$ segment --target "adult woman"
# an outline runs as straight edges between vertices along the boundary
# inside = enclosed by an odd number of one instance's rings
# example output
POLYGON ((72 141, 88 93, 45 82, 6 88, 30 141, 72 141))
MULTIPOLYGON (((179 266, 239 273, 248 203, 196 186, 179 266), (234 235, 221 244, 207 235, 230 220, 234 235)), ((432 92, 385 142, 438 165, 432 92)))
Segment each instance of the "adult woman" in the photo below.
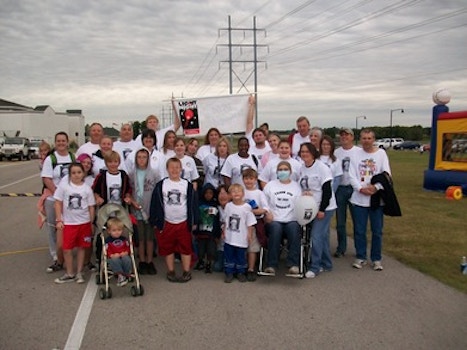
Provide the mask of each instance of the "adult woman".
POLYGON ((221 135, 220 131, 216 128, 210 128, 205 136, 204 145, 198 148, 197 155, 200 160, 203 160, 208 154, 216 152, 215 151, 215 147, 218 141, 222 135, 221 135))
POLYGON ((175 152, 174 150, 175 144, 175 140, 177 137, 175 132, 171 130, 170 130, 165 133, 164 137, 163 146, 161 152, 167 159, 175 156, 175 152))
POLYGON ((317 215, 313 222, 311 233, 312 246, 311 253, 311 263, 305 276, 308 278, 313 278, 323 271, 328 271, 332 269, 332 265, 329 238, 330 222, 334 212, 337 207, 332 189, 332 175, 331 171, 324 163, 319 160, 319 153, 314 145, 310 143, 305 143, 300 146, 299 155, 303 162, 300 174, 300 187, 304 195, 312 195, 319 208, 317 215))
POLYGON ((268 163, 259 176, 259 180, 262 188, 270 181, 277 179, 277 164, 281 161, 288 161, 292 169, 291 180, 298 181, 301 164, 295 159, 291 158, 291 149, 290 144, 285 140, 281 140, 278 146, 278 156, 268 162, 268 163))
POLYGON ((322 129, 318 127, 313 127, 311 130, 310 136, 310 140, 311 144, 313 144, 318 151, 320 150, 320 144, 323 133, 322 129))
POLYGON ((54 145, 54 149, 48 157, 44 161, 41 176, 45 187, 50 193, 44 204, 47 220, 49 244, 49 251, 54 263, 45 270, 48 272, 54 272, 63 269, 62 232, 56 229, 56 217, 54 205, 55 201, 53 195, 60 182, 68 173, 68 166, 74 161, 74 156, 69 151, 69 139, 67 133, 63 132, 58 132, 55 136, 54 145))
POLYGON ((196 165, 196 166, 199 176, 198 181, 197 179, 198 184, 198 188, 199 188, 203 185, 205 176, 204 168, 203 163, 197 156, 196 153, 198 149, 199 141, 195 138, 191 138, 187 141, 186 145, 185 154, 193 159, 196 165))
POLYGON ((267 267, 264 272, 274 276, 279 264, 280 246, 284 235, 286 236, 288 248, 287 265, 289 268, 289 274, 295 275, 299 275, 299 259, 300 253, 301 231, 298 223, 295 218, 294 209, 294 204, 295 198, 301 195, 301 189, 298 183, 291 179, 292 168, 289 162, 285 161, 280 161, 277 165, 277 179, 269 182, 264 188, 264 192, 268 200, 269 207, 272 217, 268 214, 266 217, 266 232, 268 236, 268 252, 267 267))
POLYGON ((223 177, 221 176, 221 172, 227 158, 231 153, 231 147, 230 143, 227 138, 223 136, 219 140, 216 146, 215 152, 210 154, 204 158, 202 162, 204 167, 205 179, 204 183, 210 183, 216 188, 220 185, 224 183, 223 177))
POLYGON ((324 135, 321 140, 320 147, 320 155, 319 159, 330 168, 333 177, 332 186, 333 192, 335 193, 340 183, 343 173, 342 166, 337 160, 336 156, 334 155, 335 147, 334 142, 330 136, 324 135))
POLYGON ((255 170, 260 173, 262 169, 261 165, 256 157, 248 153, 249 149, 249 140, 245 137, 240 137, 238 141, 238 153, 229 155, 226 160, 221 172, 225 184, 229 186, 234 183, 243 184, 242 173, 244 169, 251 168, 255 170))
POLYGON ((281 140, 281 138, 278 134, 272 133, 270 133, 268 138, 268 142, 271 148, 271 150, 267 152, 262 156, 261 161, 262 167, 264 168, 268 162, 269 161, 273 159, 278 157, 278 147, 281 140))

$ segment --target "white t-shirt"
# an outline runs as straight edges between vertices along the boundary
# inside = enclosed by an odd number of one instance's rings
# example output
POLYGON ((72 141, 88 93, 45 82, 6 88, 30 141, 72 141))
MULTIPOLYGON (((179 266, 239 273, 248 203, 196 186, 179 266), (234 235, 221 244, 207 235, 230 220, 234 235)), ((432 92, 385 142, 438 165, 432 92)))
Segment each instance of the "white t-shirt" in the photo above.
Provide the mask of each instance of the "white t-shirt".
POLYGON ((265 147, 263 148, 257 148, 255 144, 256 143, 251 143, 249 149, 249 154, 254 154, 260 162, 264 154, 265 154, 270 151, 271 151, 271 146, 270 148, 269 144, 265 144, 265 147))
MULTIPOLYGON (((253 190, 249 190, 245 189, 244 192, 244 197, 245 203, 249 204, 252 209, 260 208, 269 211, 269 209, 267 199, 263 191, 262 191, 258 189, 253 190), (256 208, 251 205, 255 203, 256 203, 256 208)), ((259 218, 263 217, 265 215, 260 215, 259 218)))
POLYGON ((79 147, 75 155, 76 155, 77 158, 80 154, 87 154, 91 156, 95 153, 100 149, 100 145, 99 143, 95 144, 89 141, 79 147))
POLYGON ((57 188, 54 194, 54 199, 58 200, 63 202, 63 209, 62 220, 65 225, 78 225, 88 223, 91 221, 89 207, 95 205, 95 199, 91 187, 84 183, 79 186, 67 181, 62 181, 57 188))
POLYGON ((131 152, 141 148, 143 146, 140 144, 138 144, 136 140, 133 140, 125 142, 119 140, 113 143, 113 150, 119 153, 121 158, 121 162, 124 163, 128 156, 131 152))
POLYGON ((182 172, 181 177, 184 178, 190 182, 192 182, 198 179, 199 178, 199 174, 195 163, 192 157, 188 156, 185 155, 184 157, 180 159, 180 160, 182 164, 182 172))
POLYGON ((261 165, 258 161, 258 167, 253 159, 251 153, 247 158, 243 158, 238 155, 238 153, 236 153, 228 156, 224 165, 222 169, 221 174, 231 179, 231 184, 237 183, 243 185, 243 179, 242 174, 243 170, 248 169, 246 168, 251 168, 255 170, 259 173, 261 172, 261 165))
MULTIPOLYGON (((300 178, 299 183, 302 191, 309 191, 312 195, 316 202, 319 208, 322 198, 322 187, 325 182, 330 181, 332 182, 333 178, 331 170, 328 166, 318 159, 317 158, 311 167, 307 167, 303 164, 300 173, 300 178)), ((332 210, 337 208, 334 193, 332 190, 331 192, 332 195, 328 206, 325 210, 332 210)))
POLYGON ((370 205, 371 196, 363 194, 359 192, 361 188, 371 184, 371 178, 375 175, 382 173, 385 171, 391 174, 391 170, 389 165, 389 161, 386 152, 383 150, 378 148, 374 153, 368 153, 362 149, 357 150, 352 156, 350 164, 350 168, 349 172, 351 184, 354 190, 350 199, 352 204, 364 207, 369 207, 370 205))
POLYGON ((198 148, 196 155, 202 162, 206 156, 207 157, 210 154, 214 154, 216 150, 215 146, 210 146, 209 144, 207 145, 203 145, 198 148))
POLYGON ((292 170, 291 175, 291 180, 298 181, 300 173, 301 163, 295 159, 289 157, 288 159, 282 159, 278 157, 275 157, 269 161, 264 168, 259 176, 259 180, 267 183, 268 182, 277 179, 277 165, 282 161, 288 161, 291 166, 292 170))
POLYGON ((353 154, 361 148, 356 146, 351 146, 353 147, 347 150, 340 147, 335 150, 334 154, 337 158, 337 160, 341 166, 343 174, 342 175, 342 179, 340 185, 345 186, 351 185, 350 184, 349 170, 350 166, 350 160, 353 154))
POLYGON ((57 160, 57 165, 53 168, 51 156, 47 156, 44 161, 41 173, 41 178, 51 178, 57 187, 61 181, 68 173, 68 167, 73 162, 69 154, 65 156, 60 155, 55 151, 54 153, 57 160))
POLYGON ((269 208, 273 215, 274 221, 285 223, 297 220, 294 211, 294 202, 297 197, 301 195, 301 190, 300 186, 297 182, 293 181, 287 184, 282 183, 278 180, 272 180, 264 187, 264 192, 268 200, 269 208))
POLYGON ((223 179, 221 175, 221 170, 222 170, 226 160, 226 158, 221 158, 214 154, 210 154, 202 160, 205 174, 204 184, 208 183, 212 184, 215 188, 224 183, 223 179))
POLYGON ((300 148, 301 144, 305 143, 309 143, 311 140, 309 135, 307 135, 304 137, 301 136, 300 133, 295 133, 293 137, 292 146, 292 157, 296 159, 300 157, 298 155, 300 148))
POLYGON ((119 173, 114 175, 109 173, 110 172, 106 172, 107 194, 108 203, 114 203, 120 205, 122 205, 121 195, 122 193, 122 187, 121 174, 119 173))
MULTIPOLYGON (((156 145, 157 150, 161 150, 163 146, 164 137, 167 131, 175 131, 174 125, 173 124, 168 127, 155 131, 157 144, 156 145)), ((143 146, 142 141, 142 135, 140 134, 135 138, 136 143, 139 147, 143 146)))
POLYGON ((250 205, 245 203, 240 205, 236 205, 231 202, 226 204, 224 212, 225 224, 224 228, 225 236, 224 242, 232 246, 246 248, 248 247, 248 227, 254 226, 257 222, 250 205))
POLYGON ((338 159, 336 157, 336 161, 332 161, 330 157, 325 155, 321 155, 319 159, 322 162, 330 168, 333 178, 333 179, 339 176, 343 175, 342 166, 338 159))
MULTIPOLYGON (((150 167, 154 172, 156 176, 156 183, 166 176, 166 157, 160 152, 154 149, 150 152, 149 159, 149 163, 150 167)), ((126 172, 129 176, 133 176, 136 170, 135 164, 136 160, 136 155, 138 151, 145 148, 141 147, 136 150, 132 151, 127 157, 125 161, 126 172)))
POLYGON ((187 199, 188 181, 182 178, 180 181, 173 181, 168 178, 163 181, 162 189, 164 208, 165 220, 173 224, 177 224, 183 222, 187 220, 187 199))

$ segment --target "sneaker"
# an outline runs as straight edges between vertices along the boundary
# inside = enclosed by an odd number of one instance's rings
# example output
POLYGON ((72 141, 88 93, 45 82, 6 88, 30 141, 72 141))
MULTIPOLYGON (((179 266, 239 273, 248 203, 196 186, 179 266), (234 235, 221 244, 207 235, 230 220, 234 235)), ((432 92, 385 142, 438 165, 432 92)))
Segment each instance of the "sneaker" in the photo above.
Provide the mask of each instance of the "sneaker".
POLYGON ((247 282, 247 278, 245 274, 243 273, 239 273, 237 276, 238 281, 243 283, 246 282, 247 282))
POLYGON ((300 271, 298 266, 292 266, 291 268, 290 266, 288 273, 294 275, 298 275, 300 271))
POLYGON ((367 261, 362 259, 357 259, 353 261, 352 267, 353 267, 357 269, 361 269, 362 268, 366 265, 367 265, 367 261))
POLYGON ((53 264, 48 267, 47 266, 46 272, 49 273, 55 272, 59 271, 63 269, 63 264, 60 264, 55 260, 53 264))
POLYGON ((205 269, 205 273, 207 274, 211 274, 212 272, 212 267, 211 263, 207 263, 205 269))
POLYGON ((157 269, 155 267, 154 263, 152 262, 148 263, 146 263, 147 271, 149 275, 156 275, 157 273, 157 269))
POLYGON ((264 272, 273 276, 275 276, 275 269, 272 267, 267 267, 264 271, 264 272))
POLYGON ((190 281, 192 278, 191 272, 189 271, 184 271, 180 279, 179 278, 179 282, 184 283, 190 281))
POLYGON ((167 280, 170 282, 178 282, 178 279, 175 273, 175 271, 168 271, 166 275, 167 280))
POLYGON ((204 270, 205 269, 205 265, 203 260, 198 260, 198 261, 195 266, 194 269, 200 271, 200 270, 204 270))
POLYGON ((117 285, 118 287, 122 287, 126 285, 128 283, 128 279, 124 275, 120 274, 119 273, 117 281, 117 285))
POLYGON ((378 271, 382 271, 383 269, 383 265, 382 267, 381 261, 374 261, 373 264, 373 270, 378 271))
POLYGON ((247 281, 252 282, 256 281, 256 273, 253 271, 248 271, 247 274, 246 279, 247 277, 247 281))
POLYGON ((310 270, 306 272, 305 277, 308 278, 315 278, 316 276, 316 274, 312 271, 310 270))
POLYGON ((340 258, 345 256, 345 253, 343 252, 337 251, 334 253, 334 257, 336 258, 340 258))
POLYGON ((71 276, 65 273, 64 275, 60 277, 55 279, 54 282, 58 284, 61 284, 69 282, 74 282, 76 278, 75 276, 71 276))
POLYGON ((79 284, 86 282, 85 281, 81 273, 77 273, 76 278, 76 283, 80 283, 79 284))
POLYGON ((232 282, 234 278, 233 274, 226 274, 224 282, 227 283, 232 283, 232 282))
POLYGON ((148 273, 149 272, 148 269, 148 264, 145 262, 139 262, 138 267, 138 271, 140 275, 144 275, 148 273))

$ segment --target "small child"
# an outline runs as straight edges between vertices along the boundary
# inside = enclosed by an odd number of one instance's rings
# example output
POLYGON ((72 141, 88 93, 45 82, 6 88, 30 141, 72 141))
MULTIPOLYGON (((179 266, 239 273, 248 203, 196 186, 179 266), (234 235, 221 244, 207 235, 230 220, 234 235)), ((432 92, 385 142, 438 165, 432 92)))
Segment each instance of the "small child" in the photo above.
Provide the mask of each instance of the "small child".
POLYGON ((188 282, 192 277, 190 272, 192 251, 192 231, 196 228, 196 224, 198 217, 198 203, 196 194, 191 183, 185 179, 181 178, 182 164, 178 158, 174 157, 168 159, 166 165, 168 176, 157 183, 152 195, 150 210, 150 223, 158 228, 159 232, 156 233, 159 249, 159 254, 165 257, 167 269, 167 279, 171 282, 188 282), (175 253, 181 253, 181 258, 183 273, 181 277, 177 277, 175 271, 175 253))
POLYGON ((66 273, 54 281, 59 284, 75 281, 83 284, 84 280, 82 272, 85 256, 85 250, 91 246, 92 228, 92 223, 95 213, 95 201, 92 190, 88 185, 84 183, 84 171, 83 166, 79 163, 72 163, 69 168, 69 181, 61 181, 54 195, 55 201, 56 224, 57 230, 63 230, 63 249, 66 273), (76 276, 73 272, 73 249, 77 248, 77 271, 76 276))
POLYGON ((229 192, 232 197, 232 202, 228 203, 225 208, 225 223, 223 227, 225 270, 226 276, 224 282, 230 284, 233 280, 235 272, 240 283, 248 281, 245 273, 247 266, 246 255, 247 247, 253 242, 253 227, 256 223, 256 219, 249 204, 245 203, 244 198, 244 190, 242 185, 238 184, 232 184, 229 188, 229 192))
POLYGON ((117 277, 117 286, 122 287, 128 283, 128 279, 131 275, 132 265, 132 261, 130 255, 130 248, 128 239, 123 235, 124 225, 120 219, 116 218, 110 218, 106 224, 109 235, 105 240, 105 247, 110 268, 117 277))
POLYGON ((260 241, 262 241, 263 246, 265 245, 264 241, 266 240, 265 235, 263 218, 268 212, 267 198, 263 192, 257 188, 258 178, 258 174, 254 169, 248 168, 242 173, 245 190, 245 202, 250 205, 257 221, 251 242, 248 247, 248 265, 247 280, 251 282, 256 280, 255 268, 257 255, 260 250, 260 241))
MULTIPOLYGON (((218 199, 219 221, 221 227, 225 223, 225 219, 224 212, 226 204, 231 201, 231 197, 225 184, 221 184, 217 189, 218 199)), ((212 269, 216 272, 224 272, 224 242, 221 235, 217 241, 217 245, 216 260, 212 269)))
MULTIPOLYGON (((54 195, 44 184, 41 196, 37 204, 38 214, 38 220, 37 222, 40 229, 42 228, 47 219, 44 204, 47 197, 54 195)), ((41 172, 43 165, 45 159, 50 153, 52 149, 49 143, 43 140, 42 140, 38 147, 39 159, 40 163, 39 164, 39 168, 41 172)))
POLYGON ((195 231, 196 242, 198 251, 198 261, 195 267, 195 270, 200 270, 205 269, 205 273, 212 273, 212 267, 216 254, 216 241, 220 236, 219 213, 217 208, 216 191, 214 187, 208 183, 202 187, 200 195, 198 230, 195 231), (206 256, 206 264, 204 259, 206 256))

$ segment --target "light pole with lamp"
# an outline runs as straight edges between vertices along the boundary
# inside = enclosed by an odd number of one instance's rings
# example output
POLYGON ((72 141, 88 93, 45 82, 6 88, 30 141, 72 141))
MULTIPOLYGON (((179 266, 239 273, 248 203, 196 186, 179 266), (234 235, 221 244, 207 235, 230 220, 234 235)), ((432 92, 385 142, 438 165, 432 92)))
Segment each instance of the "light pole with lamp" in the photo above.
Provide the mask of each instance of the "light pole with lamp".
POLYGON ((393 147, 392 146, 393 132, 392 134, 393 122, 393 112, 397 111, 401 111, 399 112, 404 113, 404 109, 400 108, 398 109, 391 109, 390 112, 390 141, 389 148, 393 147))
MULTIPOLYGON (((366 121, 366 116, 362 115, 363 116, 357 116, 356 119, 356 129, 355 127, 357 134, 358 132, 358 119, 361 118, 365 119, 366 121)), ((358 142, 358 136, 356 136, 355 139, 355 144, 359 143, 358 142)))

